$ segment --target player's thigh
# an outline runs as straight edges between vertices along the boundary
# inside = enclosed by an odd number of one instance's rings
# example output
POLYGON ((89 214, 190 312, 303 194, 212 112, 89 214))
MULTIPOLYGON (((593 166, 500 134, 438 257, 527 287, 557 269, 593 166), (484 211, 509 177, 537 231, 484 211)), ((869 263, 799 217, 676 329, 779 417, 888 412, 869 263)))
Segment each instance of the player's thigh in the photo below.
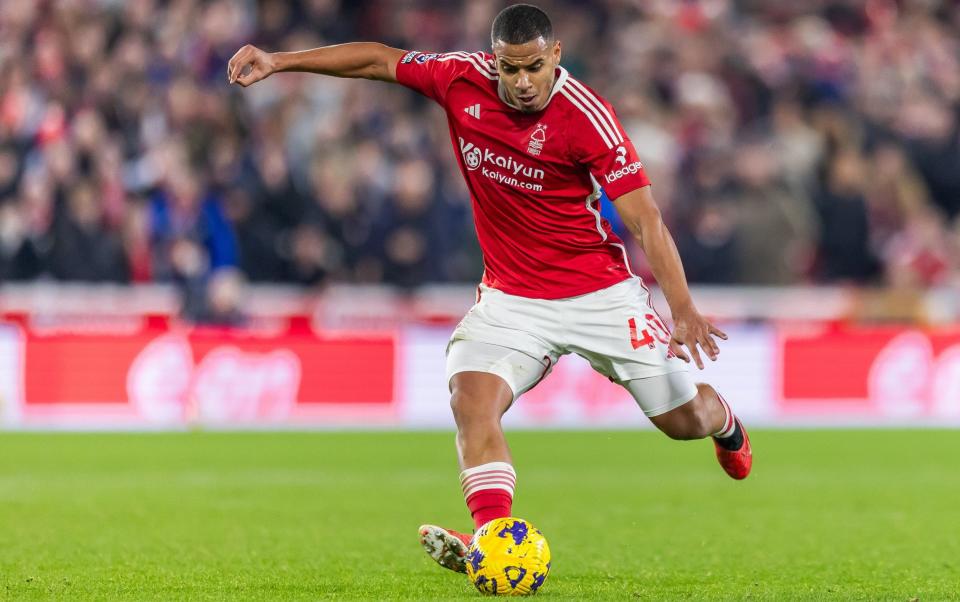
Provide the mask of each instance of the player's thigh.
POLYGON ((468 312, 458 325, 452 334, 448 350, 459 341, 486 343, 525 353, 539 360, 549 356, 554 362, 561 352, 557 342, 560 319, 560 313, 555 304, 545 300, 525 298, 512 295, 481 285, 478 301, 468 312))
POLYGON ((656 418, 683 406, 697 397, 698 389, 687 369, 658 375, 626 381, 621 383, 630 393, 646 416, 652 419, 656 422, 656 418))
POLYGON ((648 294, 637 279, 629 279, 616 285, 579 298, 568 307, 569 349, 587 360, 598 372, 619 383, 686 370, 686 365, 671 352, 669 346, 670 334, 648 302, 648 294))
POLYGON ((500 414, 520 395, 533 387, 546 376, 552 366, 552 361, 549 356, 539 359, 523 351, 487 342, 460 339, 452 341, 447 350, 446 372, 448 384, 456 402, 487 405, 492 403, 494 408, 501 406, 500 414), (504 402, 493 402, 502 398, 504 402))
POLYGON ((546 376, 563 351, 554 343, 560 312, 548 301, 513 296, 482 285, 479 299, 455 329, 447 348, 447 378, 450 385, 455 375, 470 372, 480 372, 497 376, 509 387, 511 394, 510 403, 546 376))

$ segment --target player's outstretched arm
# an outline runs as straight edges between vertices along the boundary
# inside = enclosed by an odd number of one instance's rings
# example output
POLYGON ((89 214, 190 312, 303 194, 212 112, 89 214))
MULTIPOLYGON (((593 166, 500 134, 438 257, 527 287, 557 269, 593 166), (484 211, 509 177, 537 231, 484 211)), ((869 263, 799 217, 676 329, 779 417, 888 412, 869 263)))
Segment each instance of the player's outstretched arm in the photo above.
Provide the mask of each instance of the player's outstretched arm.
POLYGON ((237 51, 228 63, 227 70, 228 81, 246 87, 277 72, 286 71, 300 71, 347 78, 361 78, 392 82, 396 82, 396 65, 406 52, 379 43, 355 42, 294 52, 280 52, 268 53, 252 45, 246 45, 237 51))
POLYGON ((698 368, 703 369, 703 363, 697 345, 714 361, 720 351, 713 335, 727 340, 727 335, 703 317, 696 308, 691 297, 678 251, 671 235, 663 222, 649 185, 619 196, 614 203, 624 223, 642 247, 658 283, 663 291, 671 310, 674 323, 670 345, 675 354, 688 363, 692 357, 698 368), (689 350, 689 355, 683 348, 684 344, 689 350))

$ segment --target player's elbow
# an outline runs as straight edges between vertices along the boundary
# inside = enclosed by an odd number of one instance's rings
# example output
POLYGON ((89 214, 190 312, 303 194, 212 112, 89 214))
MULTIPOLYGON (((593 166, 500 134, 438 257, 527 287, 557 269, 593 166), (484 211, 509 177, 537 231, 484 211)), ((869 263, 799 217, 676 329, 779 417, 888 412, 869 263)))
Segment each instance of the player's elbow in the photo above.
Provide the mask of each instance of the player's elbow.
POLYGON ((372 64, 362 68, 362 69, 355 71, 353 75, 355 78, 371 80, 382 80, 386 79, 386 74, 387 72, 385 66, 377 64, 372 64))
POLYGON ((369 65, 366 66, 358 76, 366 79, 392 82, 396 81, 395 72, 395 66, 405 52, 379 43, 375 43, 371 45, 373 52, 373 56, 369 65))

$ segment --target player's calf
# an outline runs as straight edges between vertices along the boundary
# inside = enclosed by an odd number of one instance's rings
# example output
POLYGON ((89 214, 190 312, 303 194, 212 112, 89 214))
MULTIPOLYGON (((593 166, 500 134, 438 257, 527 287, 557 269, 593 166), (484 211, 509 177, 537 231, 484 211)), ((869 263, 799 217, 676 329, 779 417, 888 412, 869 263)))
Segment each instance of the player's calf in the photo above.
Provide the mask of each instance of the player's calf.
POLYGON ((725 411, 720 404, 719 397, 713 388, 705 384, 697 384, 697 394, 689 401, 663 414, 651 417, 651 421, 665 434, 673 439, 682 440, 700 439, 713 435, 723 429, 726 419, 725 411))
POLYGON ((747 434, 741 422, 735 415, 729 405, 711 385, 700 383, 697 387, 697 394, 688 402, 668 412, 650 418, 658 428, 673 439, 688 440, 712 437, 718 461, 730 477, 739 480, 749 475, 752 467, 752 451, 747 434))

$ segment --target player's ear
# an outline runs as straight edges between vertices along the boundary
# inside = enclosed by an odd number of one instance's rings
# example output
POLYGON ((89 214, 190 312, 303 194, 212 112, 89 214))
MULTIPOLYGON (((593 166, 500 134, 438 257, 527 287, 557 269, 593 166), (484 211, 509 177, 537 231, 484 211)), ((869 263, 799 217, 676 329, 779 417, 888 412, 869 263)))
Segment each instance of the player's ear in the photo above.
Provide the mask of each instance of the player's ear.
POLYGON ((553 51, 553 57, 556 64, 560 63, 561 56, 562 54, 560 41, 556 40, 554 44, 553 51))

